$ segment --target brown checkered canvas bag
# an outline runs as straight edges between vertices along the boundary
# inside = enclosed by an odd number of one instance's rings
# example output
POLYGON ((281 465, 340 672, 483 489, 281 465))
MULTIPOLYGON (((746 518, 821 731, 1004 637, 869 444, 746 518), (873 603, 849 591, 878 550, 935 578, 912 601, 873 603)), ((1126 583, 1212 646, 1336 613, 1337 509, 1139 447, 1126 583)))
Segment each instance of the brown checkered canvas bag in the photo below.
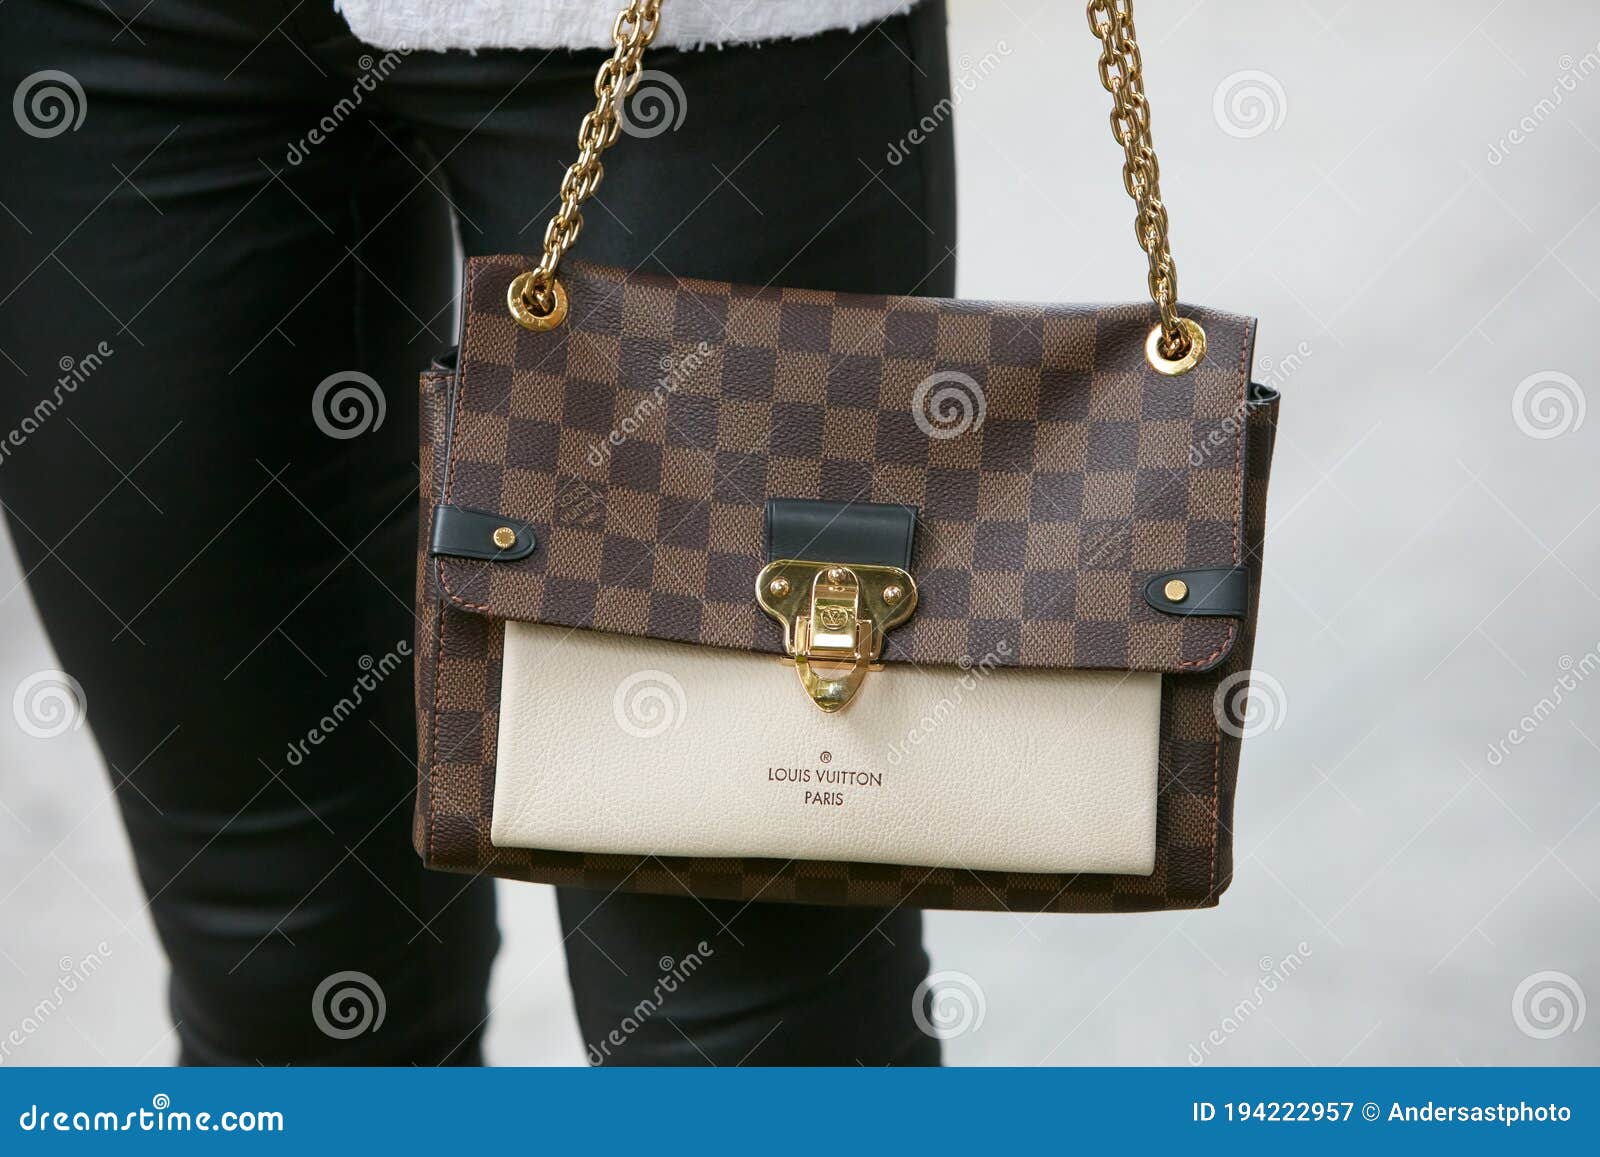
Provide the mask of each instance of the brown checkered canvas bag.
POLYGON ((421 379, 423 503, 419 566, 417 847, 429 867, 567 885, 736 899, 1033 911, 1124 911, 1213 905, 1230 881, 1233 797, 1249 679, 1277 393, 1251 383, 1253 321, 1178 304, 1128 0, 1088 4, 1151 271, 1152 303, 1109 306, 1012 305, 747 287, 563 262, 657 21, 661 0, 634 0, 622 14, 542 256, 473 258, 466 267, 460 354, 421 379), (696 787, 662 794, 674 776, 696 787), (746 748, 773 753, 741 764, 746 748))

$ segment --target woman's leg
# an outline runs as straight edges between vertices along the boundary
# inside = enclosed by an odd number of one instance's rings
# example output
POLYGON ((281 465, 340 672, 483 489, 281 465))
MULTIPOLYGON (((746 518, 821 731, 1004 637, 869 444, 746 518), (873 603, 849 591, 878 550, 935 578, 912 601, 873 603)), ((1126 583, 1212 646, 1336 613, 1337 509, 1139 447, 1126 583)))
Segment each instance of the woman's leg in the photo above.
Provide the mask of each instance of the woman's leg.
MULTIPOLYGON (((588 210, 577 254, 585 259, 698 277, 885 293, 950 294, 954 288, 953 157, 949 123, 941 123, 920 146, 907 146, 907 132, 925 115, 945 121, 938 103, 949 95, 942 4, 930 3, 874 29, 723 51, 647 53, 645 86, 668 94, 680 127, 651 136, 624 135, 606 158, 606 180, 588 210)), ((594 1063, 937 1063, 938 1042, 917 1030, 911 1003, 927 968, 919 913, 753 904, 563 891, 560 906, 581 1029, 594 1063), (691 977, 654 1008, 657 981, 692 954, 703 957, 691 977)), ((593 104, 591 80, 601 54, 483 53, 475 57, 412 55, 384 84, 379 98, 417 124, 447 176, 466 248, 473 253, 537 251, 580 116, 593 104)), ((650 110, 643 89, 628 112, 642 123, 650 110)))
POLYGON ((459 1062, 477 1059, 488 970, 496 943, 490 882, 422 872, 409 844, 414 749, 409 649, 415 525, 415 371, 447 337, 448 315, 425 325, 450 290, 448 220, 430 187, 410 197, 416 170, 359 115, 341 121, 317 144, 306 137, 351 89, 275 28, 287 7, 250 0, 163 3, 8 0, 0 10, 0 90, 82 87, 83 122, 56 130, 45 99, 30 127, 0 117, 0 434, 0 489, 14 542, 62 667, 81 684, 172 972, 171 999, 184 1061, 236 1063, 459 1062), (386 397, 384 418, 356 437, 314 404, 321 382, 359 371, 386 397), (349 1036, 357 1005, 337 995, 353 986, 382 990, 379 1028, 349 1036))

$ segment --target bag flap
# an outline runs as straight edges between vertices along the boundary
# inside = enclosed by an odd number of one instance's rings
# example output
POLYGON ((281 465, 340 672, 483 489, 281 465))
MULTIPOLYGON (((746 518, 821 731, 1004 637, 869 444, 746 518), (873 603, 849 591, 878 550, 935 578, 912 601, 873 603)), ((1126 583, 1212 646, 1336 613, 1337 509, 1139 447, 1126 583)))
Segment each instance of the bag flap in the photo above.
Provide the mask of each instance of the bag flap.
POLYGON ((522 329, 507 313, 507 285, 531 260, 504 255, 470 260, 442 503, 505 515, 533 532, 534 549, 517 559, 432 558, 443 597, 461 609, 492 616, 782 654, 783 631, 755 605, 756 576, 766 562, 762 517, 769 498, 909 504, 919 511, 911 568, 920 595, 913 618, 887 636, 886 661, 1167 671, 1203 671, 1224 659, 1238 632, 1238 619, 1158 611, 1145 589, 1167 571, 1225 570, 1242 566, 1243 444, 1253 322, 1227 313, 1185 308, 1206 329, 1209 355, 1182 377, 1158 375, 1143 357, 1153 306, 1031 306, 744 287, 565 263, 561 275, 570 302, 567 322, 543 334, 522 329))

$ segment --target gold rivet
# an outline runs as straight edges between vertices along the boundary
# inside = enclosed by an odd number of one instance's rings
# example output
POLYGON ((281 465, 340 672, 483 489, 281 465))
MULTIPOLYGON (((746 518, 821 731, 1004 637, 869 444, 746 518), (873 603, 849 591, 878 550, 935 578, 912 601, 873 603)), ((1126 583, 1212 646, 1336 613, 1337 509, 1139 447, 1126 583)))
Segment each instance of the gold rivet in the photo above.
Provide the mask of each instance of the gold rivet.
POLYGON ((495 546, 503 550, 508 549, 516 544, 517 538, 515 531, 509 526, 501 526, 493 531, 492 540, 495 546))
POLYGON ((1162 349, 1165 336, 1162 326, 1158 324, 1151 330, 1146 343, 1146 357, 1151 367, 1159 373, 1168 376, 1182 375, 1192 370, 1205 358, 1207 350, 1206 334, 1202 327, 1191 318, 1180 318, 1180 324, 1188 341, 1186 349, 1175 358, 1167 358, 1162 349))
POLYGON ((1187 583, 1180 579, 1171 579, 1164 585, 1163 592, 1167 600, 1174 603, 1181 603, 1187 598, 1189 591, 1187 583))
POLYGON ((789 580, 780 576, 772 579, 768 585, 768 589, 771 594, 777 597, 782 597, 788 594, 791 588, 789 580))
POLYGON ((537 285, 534 273, 529 271, 520 274, 510 282, 507 293, 508 308, 515 321, 525 328, 535 332, 547 331, 560 326, 568 314, 568 298, 559 280, 552 280, 548 288, 549 310, 541 312, 536 296, 537 285))
POLYGON ((896 583, 885 588, 882 596, 885 603, 892 606, 901 600, 904 594, 903 588, 896 583))
POLYGON ((834 585, 838 585, 844 582, 846 575, 845 569, 841 567, 833 567, 828 570, 827 575, 828 581, 834 585))

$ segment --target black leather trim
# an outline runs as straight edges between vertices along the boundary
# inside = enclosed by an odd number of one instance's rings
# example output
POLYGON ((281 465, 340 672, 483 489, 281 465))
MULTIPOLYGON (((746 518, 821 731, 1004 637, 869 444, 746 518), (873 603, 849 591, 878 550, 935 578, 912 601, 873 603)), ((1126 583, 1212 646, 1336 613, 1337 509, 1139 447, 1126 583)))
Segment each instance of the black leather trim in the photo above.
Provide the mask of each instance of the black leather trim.
POLYGON ((909 571, 917 509, 907 505, 867 503, 842 503, 795 499, 771 499, 765 506, 765 532, 768 561, 785 558, 853 564, 895 566, 909 571))
POLYGON ((1269 405, 1279 399, 1280 393, 1276 388, 1268 384, 1251 381, 1249 385, 1249 391, 1247 397, 1247 406, 1252 408, 1269 405))
POLYGON ((450 505, 441 505, 434 508, 429 554, 495 561, 510 561, 525 558, 536 548, 536 539, 530 523, 495 513, 450 505), (516 533, 516 542, 510 547, 502 549, 494 545, 493 534, 499 527, 509 527, 516 533))
POLYGON ((1156 610, 1170 614, 1186 616, 1210 616, 1244 618, 1248 611, 1249 576, 1247 567, 1171 571, 1155 575, 1147 583, 1144 590, 1146 601, 1156 610), (1180 603, 1169 600, 1164 593, 1165 584, 1174 579, 1182 580, 1189 587, 1186 596, 1180 603))
POLYGON ((455 373, 458 361, 459 347, 452 347, 434 358, 430 370, 434 372, 444 372, 455 373))

